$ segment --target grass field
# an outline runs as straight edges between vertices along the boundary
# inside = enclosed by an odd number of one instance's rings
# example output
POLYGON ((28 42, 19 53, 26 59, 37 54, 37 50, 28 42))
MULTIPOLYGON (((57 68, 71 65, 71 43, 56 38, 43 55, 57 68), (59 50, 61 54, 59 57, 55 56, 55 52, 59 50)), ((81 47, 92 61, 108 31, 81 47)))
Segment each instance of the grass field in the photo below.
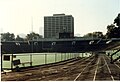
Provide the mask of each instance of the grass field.
MULTIPOLYGON (((33 66, 38 65, 47 64, 57 62, 62 61, 76 57, 88 57, 92 54, 88 53, 29 53, 25 54, 13 54, 14 56, 13 55, 13 60, 21 59, 19 60, 22 62, 30 62, 32 59, 32 64, 33 66)), ((10 56, 10 60, 8 61, 3 60, 2 64, 3 66, 3 68, 11 68, 11 63, 12 59, 11 61, 12 55, 10 54, 4 54, 3 57, 4 60, 4 55, 9 55, 10 56)), ((25 66, 30 66, 30 64, 25 64, 25 66)), ((20 65, 18 66, 22 67, 22 65, 20 65)))
MULTIPOLYGON (((19 60, 22 62, 30 62, 32 59, 32 66, 39 65, 47 64, 57 62, 62 61, 76 57, 88 57, 92 54, 88 53, 26 53, 24 54, 13 54, 14 56, 13 55, 13 60, 21 59, 19 60)), ((2 66, 3 64, 3 68, 11 68, 11 63, 12 59, 11 61, 12 55, 10 54, 3 54, 2 59, 3 59, 2 66), (4 55, 9 55, 10 56, 10 60, 8 61, 4 60, 4 55)), ((120 52, 117 53, 117 54, 113 56, 113 59, 118 58, 116 57, 120 56, 120 52)), ((111 54, 115 52, 115 50, 113 51, 107 51, 106 54, 109 53, 111 54)), ((25 64, 25 66, 30 66, 30 64, 25 64)), ((21 67, 22 67, 22 65, 18 65, 21 67)))

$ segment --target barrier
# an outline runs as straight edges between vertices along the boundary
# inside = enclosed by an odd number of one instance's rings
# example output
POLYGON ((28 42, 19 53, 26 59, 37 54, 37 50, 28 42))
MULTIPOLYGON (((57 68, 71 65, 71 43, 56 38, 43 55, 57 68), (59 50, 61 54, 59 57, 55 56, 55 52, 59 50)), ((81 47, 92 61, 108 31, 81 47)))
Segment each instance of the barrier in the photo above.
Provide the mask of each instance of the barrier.
POLYGON ((88 53, 87 54, 85 53, 26 53, 28 54, 24 53, 26 54, 3 54, 2 57, 7 56, 5 55, 9 56, 8 55, 10 56, 10 60, 8 61, 7 61, 2 58, 2 65, 3 67, 1 68, 6 69, 14 69, 15 68, 15 64, 13 64, 13 61, 17 60, 17 65, 18 63, 19 67, 24 67, 35 66, 47 64, 54 63, 67 60, 70 59, 80 57, 88 57, 92 54, 88 53))

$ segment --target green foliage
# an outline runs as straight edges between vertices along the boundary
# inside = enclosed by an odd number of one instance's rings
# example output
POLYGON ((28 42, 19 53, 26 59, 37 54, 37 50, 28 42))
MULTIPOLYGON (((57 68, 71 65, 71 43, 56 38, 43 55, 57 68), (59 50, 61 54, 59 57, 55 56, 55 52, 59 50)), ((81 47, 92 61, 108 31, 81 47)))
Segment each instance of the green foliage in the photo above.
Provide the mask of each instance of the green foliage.
POLYGON ((114 23, 118 26, 116 26, 113 24, 107 26, 107 29, 106 38, 120 38, 120 12, 116 18, 115 17, 114 23))
POLYGON ((120 38, 120 28, 119 27, 115 27, 115 25, 109 25, 107 26, 107 30, 106 37, 109 38, 120 38))
POLYGON ((15 39, 15 35, 12 33, 6 32, 8 33, 2 33, 1 36, 1 41, 14 41, 15 39))
POLYGON ((24 38, 22 38, 18 35, 17 34, 16 41, 24 41, 24 38))
POLYGON ((26 35, 26 38, 23 38, 18 35, 17 36, 15 39, 15 35, 12 33, 6 32, 8 33, 1 33, 1 41, 18 41, 31 40, 37 40, 43 37, 41 36, 43 35, 40 35, 36 33, 32 32, 32 33, 26 35))
POLYGON ((102 38, 103 37, 103 33, 101 32, 92 32, 94 33, 89 33, 83 36, 83 37, 90 38, 102 38))
POLYGON ((120 26, 120 12, 116 18, 115 18, 114 22, 119 28, 120 26))
POLYGON ((36 40, 42 38, 42 35, 40 35, 37 33, 31 32, 33 33, 27 34, 26 39, 29 40, 36 40))

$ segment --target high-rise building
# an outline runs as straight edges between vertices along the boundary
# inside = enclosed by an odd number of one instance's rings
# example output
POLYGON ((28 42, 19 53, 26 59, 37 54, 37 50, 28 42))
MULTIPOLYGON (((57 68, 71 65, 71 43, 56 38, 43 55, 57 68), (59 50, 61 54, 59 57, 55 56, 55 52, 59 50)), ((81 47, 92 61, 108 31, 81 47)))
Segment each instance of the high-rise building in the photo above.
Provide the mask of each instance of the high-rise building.
POLYGON ((72 15, 58 14, 53 14, 53 16, 45 16, 44 19, 44 38, 59 38, 59 34, 62 33, 70 33, 70 36, 73 37, 74 37, 74 19, 72 15))

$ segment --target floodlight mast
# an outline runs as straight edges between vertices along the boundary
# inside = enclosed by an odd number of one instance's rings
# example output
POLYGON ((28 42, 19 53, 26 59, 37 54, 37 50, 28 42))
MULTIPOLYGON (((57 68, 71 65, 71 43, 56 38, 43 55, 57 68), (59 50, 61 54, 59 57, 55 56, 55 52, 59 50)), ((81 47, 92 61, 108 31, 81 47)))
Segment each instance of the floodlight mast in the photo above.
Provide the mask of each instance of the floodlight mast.
MULTIPOLYGON (((32 66, 32 61, 33 49, 33 38, 32 36, 31 46, 32 53, 30 55, 30 63, 31 61, 30 65, 32 66)), ((33 16, 31 16, 31 26, 32 34, 33 36, 33 16)))
POLYGON ((31 27, 33 33, 33 16, 31 16, 31 27))

